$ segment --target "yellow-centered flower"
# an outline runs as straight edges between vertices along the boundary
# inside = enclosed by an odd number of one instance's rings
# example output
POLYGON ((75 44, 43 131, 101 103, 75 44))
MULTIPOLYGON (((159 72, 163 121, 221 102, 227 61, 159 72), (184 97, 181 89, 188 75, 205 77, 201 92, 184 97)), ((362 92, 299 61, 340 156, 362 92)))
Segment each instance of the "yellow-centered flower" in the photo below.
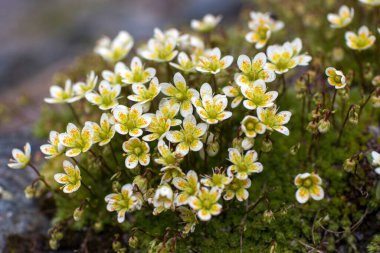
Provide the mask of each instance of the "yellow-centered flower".
POLYGON ((291 112, 287 111, 284 111, 277 113, 278 108, 277 110, 276 106, 271 106, 273 107, 265 108, 258 108, 257 110, 257 114, 260 121, 265 125, 266 129, 270 130, 270 131, 274 130, 279 132, 287 136, 289 135, 289 129, 283 125, 289 122, 291 116, 291 112))
POLYGON ((12 150, 12 157, 14 157, 9 160, 8 166, 13 169, 22 169, 26 167, 29 164, 31 156, 31 147, 29 143, 26 143, 24 146, 24 152, 19 149, 16 149, 16 148, 12 150))
POLYGON ((124 222, 125 218, 125 213, 134 211, 137 208, 138 204, 138 200, 134 194, 133 189, 133 185, 131 184, 126 184, 122 186, 121 191, 120 193, 114 193, 108 194, 105 198, 106 203, 107 201, 107 210, 111 212, 116 211, 117 213, 117 219, 119 223, 120 223, 124 222))
POLYGON ((221 52, 219 48, 215 48, 207 50, 206 50, 203 55, 200 56, 198 60, 196 70, 200 72, 214 74, 214 75, 227 68, 231 65, 233 61, 233 57, 229 55, 225 56, 221 59, 221 52))
POLYGON ((157 71, 153 68, 144 68, 144 67, 140 58, 138 57, 133 57, 131 64, 130 69, 126 67, 126 68, 122 70, 120 74, 122 78, 122 82, 126 84, 143 84, 149 81, 155 76, 156 72, 157 71))
POLYGON ((215 16, 211 14, 207 14, 201 19, 203 20, 194 20, 196 19, 191 20, 191 28, 197 31, 205 33, 212 31, 220 22, 222 18, 222 16, 221 15, 215 16))
POLYGON ((183 117, 193 114, 193 107, 191 103, 191 99, 199 97, 199 93, 195 89, 187 87, 186 81, 182 75, 178 71, 174 76, 173 81, 174 85, 167 83, 161 83, 162 93, 169 97, 167 101, 171 104, 180 104, 180 112, 183 117))
POLYGON ((97 74, 96 76, 94 71, 91 71, 90 74, 87 75, 86 82, 78 82, 74 84, 73 89, 76 95, 82 97, 89 92, 91 92, 96 86, 98 81, 98 77, 97 74))
POLYGON ((238 149, 234 148, 229 148, 228 150, 229 154, 229 158, 228 160, 233 164, 228 167, 227 172, 228 175, 231 176, 235 175, 235 177, 241 180, 245 180, 246 179, 253 173, 258 173, 262 172, 263 168, 262 164, 260 162, 256 162, 257 160, 257 152, 253 150, 249 150, 246 154, 242 154, 238 149))
POLYGON ((369 30, 367 26, 361 26, 358 31, 358 35, 353 32, 349 31, 345 33, 346 45, 351 49, 360 51, 365 50, 371 47, 374 43, 376 39, 376 38, 369 30))
POLYGON ((234 85, 230 86, 226 86, 222 89, 224 94, 228 97, 234 98, 233 99, 231 103, 231 108, 235 108, 240 105, 244 98, 244 96, 242 95, 240 87, 237 85, 234 85))
POLYGON ((93 139, 94 133, 92 128, 88 125, 84 127, 80 132, 80 130, 77 126, 70 122, 67 126, 67 131, 64 133, 59 134, 59 140, 62 145, 68 148, 65 154, 69 157, 74 157, 79 155, 79 154, 87 152, 91 147, 93 143, 93 139))
POLYGON ((109 62, 114 63, 123 59, 127 56, 133 46, 134 42, 133 38, 132 37, 129 33, 125 31, 121 31, 112 41, 109 37, 104 37, 102 38, 98 41, 94 51, 99 55, 105 60, 109 62))
POLYGON ((93 144, 97 143, 100 145, 98 146, 103 146, 109 143, 114 136, 115 134, 114 120, 113 116, 106 113, 102 113, 100 121, 100 125, 94 122, 87 122, 84 124, 90 126, 93 130, 94 133, 93 138, 93 144))
POLYGON ((127 135, 128 134, 133 137, 138 137, 142 135, 143 131, 142 129, 147 127, 150 123, 151 119, 149 115, 143 114, 143 110, 141 104, 134 104, 131 108, 121 105, 117 106, 113 111, 113 115, 116 121, 115 128, 116 132, 123 135, 127 135))
POLYGON ((298 202, 302 204, 307 202, 311 196, 314 200, 320 200, 324 198, 324 191, 322 187, 321 188, 322 180, 317 174, 313 173, 303 173, 297 175, 294 182, 298 189, 296 193, 296 198, 298 202))
POLYGON ((143 166, 147 166, 149 164, 150 160, 150 155, 149 151, 150 151, 149 145, 145 142, 140 140, 140 139, 134 137, 129 139, 129 140, 124 142, 122 147, 124 151, 125 151, 127 156, 125 162, 125 164, 128 169, 132 169, 136 167, 139 164, 143 166))
POLYGON ((45 158, 46 159, 50 159, 55 157, 63 153, 65 148, 60 142, 59 139, 59 133, 55 131, 50 131, 49 138, 49 143, 47 144, 42 145, 40 148, 41 152, 46 155, 45 158))
POLYGON ((259 79, 260 80, 257 80, 252 84, 245 86, 241 86, 241 91, 245 99, 243 103, 244 107, 248 109, 249 110, 255 110, 256 108, 260 108, 269 107, 273 105, 274 105, 274 101, 277 97, 278 96, 278 92, 276 91, 272 91, 266 92, 267 88, 265 83, 263 80, 259 79))
POLYGON ((200 93, 200 98, 193 97, 192 102, 195 107, 197 112, 201 119, 209 124, 216 124, 229 118, 232 116, 232 112, 228 111, 225 111, 228 103, 227 97, 224 95, 218 94, 214 96, 211 86, 207 83, 205 83, 201 86, 200 93))
POLYGON ((180 52, 177 57, 177 60, 178 64, 176 63, 170 62, 170 65, 177 69, 187 73, 195 72, 195 65, 194 60, 189 57, 185 52, 180 52))
POLYGON ((325 72, 325 73, 328 77, 328 79, 327 79, 329 84, 337 89, 341 89, 345 87, 347 83, 346 82, 346 78, 342 71, 336 69, 332 67, 328 67, 325 72))
POLYGON ((206 133, 208 126, 204 123, 199 123, 198 125, 195 118, 192 114, 184 118, 182 130, 170 131, 167 133, 166 138, 172 143, 178 143, 176 147, 176 151, 184 156, 188 154, 189 150, 197 152, 202 149, 203 145, 200 139, 206 133))
POLYGON ((171 120, 166 118, 160 110, 156 111, 156 114, 147 114, 151 117, 151 121, 149 125, 147 126, 146 131, 151 132, 151 134, 149 134, 143 137, 144 142, 145 141, 153 141, 159 139, 161 139, 165 137, 167 132, 170 130, 171 124, 171 120))
POLYGON ((161 89, 157 77, 155 77, 150 81, 148 89, 144 84, 140 84, 136 83, 132 85, 132 89, 134 93, 134 94, 128 96, 128 99, 132 101, 137 102, 142 105, 143 109, 143 111, 148 111, 150 107, 151 101, 160 93, 161 89))
POLYGON ((246 86, 253 83, 255 81, 260 79, 267 83, 275 80, 276 76, 274 71, 269 69, 265 69, 267 61, 267 56, 263 53, 259 53, 251 60, 247 55, 240 55, 237 62, 239 68, 242 72, 235 75, 234 79, 237 85, 242 86, 246 86))
POLYGON ((111 84, 104 80, 102 80, 98 88, 99 92, 100 93, 94 92, 90 92, 85 95, 86 99, 91 103, 100 107, 98 108, 102 110, 107 110, 111 109, 115 107, 119 104, 117 99, 120 94, 121 90, 121 86, 119 85, 115 85, 111 86, 111 84))
POLYGON ((214 216, 219 215, 222 209, 222 205, 218 203, 218 199, 219 200, 221 195, 221 191, 219 188, 215 187, 210 190, 206 187, 202 187, 197 195, 198 196, 191 196, 188 201, 189 205, 193 210, 197 211, 197 216, 203 221, 207 221, 211 219, 212 215, 214 216))
POLYGON ((344 5, 340 7, 338 14, 332 13, 331 13, 327 15, 327 19, 330 23, 330 26, 333 28, 343 28, 349 25, 351 22, 354 16, 354 8, 349 8, 348 6, 344 5))
POLYGON ((60 87, 61 86, 54 85, 50 87, 50 94, 51 98, 46 98, 43 100, 47 103, 53 104, 66 103, 72 103, 79 100, 81 98, 80 96, 76 96, 73 88, 71 80, 66 80, 64 88, 60 87))
POLYGON ((176 206, 180 206, 183 205, 188 204, 189 198, 196 195, 198 192, 200 187, 200 183, 198 181, 198 177, 195 171, 191 170, 187 173, 185 178, 179 177, 174 178, 172 182, 172 183, 177 189, 181 191, 176 197, 174 202, 176 206))
POLYGON ((225 194, 223 197, 226 200, 232 200, 235 196, 237 200, 241 202, 249 198, 249 193, 247 190, 251 185, 251 180, 248 178, 244 180, 241 180, 237 178, 234 178, 232 182, 228 185, 227 186, 225 194))
POLYGON ((60 184, 63 184, 62 188, 64 193, 72 193, 76 191, 80 188, 81 184, 81 176, 79 168, 75 164, 75 166, 70 162, 66 160, 63 163, 63 168, 65 172, 66 173, 58 173, 54 175, 54 179, 60 184))
POLYGON ((251 138, 255 138, 257 134, 262 134, 265 132, 266 128, 264 124, 260 122, 258 118, 253 116, 248 115, 246 116, 245 116, 241 123, 241 128, 247 137, 251 138))

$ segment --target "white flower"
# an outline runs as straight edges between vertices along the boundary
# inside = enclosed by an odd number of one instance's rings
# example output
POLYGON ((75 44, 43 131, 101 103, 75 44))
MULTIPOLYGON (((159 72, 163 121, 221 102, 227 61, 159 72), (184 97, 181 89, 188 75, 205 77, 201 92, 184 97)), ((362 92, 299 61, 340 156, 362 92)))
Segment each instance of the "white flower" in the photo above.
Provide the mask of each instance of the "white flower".
POLYGON ((274 71, 278 74, 282 74, 288 72, 288 70, 293 68, 299 65, 304 66, 308 65, 312 58, 306 54, 300 54, 302 47, 302 41, 298 38, 297 38, 291 42, 285 42, 282 46, 278 45, 269 46, 267 49, 267 55, 270 62, 266 64, 266 68, 274 71))
POLYGON ((170 65, 177 69, 184 71, 186 73, 194 72, 195 70, 195 65, 193 60, 184 52, 180 52, 177 58, 178 64, 171 62, 170 61, 170 65))
POLYGON ((227 172, 229 176, 235 175, 235 177, 241 180, 245 180, 246 179, 253 173, 261 173, 263 169, 263 165, 259 162, 256 162, 258 157, 258 153, 254 150, 250 150, 245 154, 241 154, 239 150, 235 148, 229 148, 228 150, 229 154, 229 158, 227 159, 233 164, 228 167, 227 172))
POLYGON ((142 135, 143 131, 142 129, 147 127, 151 123, 151 118, 147 114, 142 114, 143 110, 141 104, 134 104, 131 108, 121 105, 117 106, 113 111, 113 115, 116 122, 115 126, 115 130, 120 134, 125 135, 129 134, 132 137, 138 137, 142 135))
POLYGON ((260 79, 258 80, 257 80, 252 84, 245 86, 241 86, 241 91, 245 99, 243 103, 245 108, 249 110, 253 110, 257 108, 261 108, 268 107, 274 105, 274 101, 277 97, 279 92, 273 91, 266 92, 266 86, 264 81, 260 79))
POLYGON ((214 48, 212 49, 206 50, 203 55, 200 56, 197 63, 196 70, 200 72, 215 74, 219 73, 222 70, 227 68, 231 65, 233 61, 233 57, 229 55, 225 56, 221 59, 221 52, 219 48, 214 48))
POLYGON ((240 87, 237 85, 234 85, 230 86, 226 86, 222 89, 224 94, 228 97, 234 98, 233 99, 231 103, 231 108, 235 108, 240 105, 244 98, 244 96, 242 95, 240 87))
POLYGON ((24 152, 19 149, 16 149, 16 148, 12 150, 12 154, 13 158, 9 160, 8 166, 13 169, 22 169, 26 167, 29 163, 31 156, 31 147, 29 143, 26 143, 24 147, 24 152))
POLYGON ((380 158, 380 153, 376 152, 377 151, 373 151, 371 152, 372 160, 372 164, 375 166, 379 166, 379 167, 375 168, 375 172, 378 174, 380 174, 380 158))
POLYGON ((287 136, 289 135, 289 129, 283 125, 289 122, 291 116, 291 112, 287 111, 284 111, 277 113, 278 110, 276 106, 271 106, 273 107, 263 108, 261 107, 257 108, 257 114, 260 121, 265 125, 266 129, 270 130, 274 130, 279 132, 287 136))
POLYGON ((132 90, 134 94, 128 96, 128 99, 132 101, 137 102, 142 105, 143 109, 145 112, 149 110, 151 102, 160 92, 161 91, 161 87, 157 78, 158 77, 154 77, 150 82, 148 88, 143 84, 136 83, 132 85, 132 90))
POLYGON ((358 31, 358 35, 353 32, 349 31, 345 33, 345 37, 347 46, 352 49, 360 51, 365 50, 371 47, 374 43, 376 39, 376 38, 369 30, 367 26, 361 26, 358 31))
POLYGON ((95 48, 95 52, 108 62, 114 63, 125 58, 133 46, 134 42, 134 40, 133 39, 129 33, 125 31, 121 31, 112 41, 109 37, 104 37, 99 40, 95 48))
POLYGON ((134 194, 133 193, 133 185, 131 184, 125 184, 122 188, 120 193, 114 193, 108 194, 105 198, 106 203, 107 201, 107 210, 111 212, 116 211, 117 213, 117 219, 119 223, 120 223, 124 222, 125 218, 125 213, 134 211, 138 206, 138 200, 134 194))
POLYGON ((51 98, 46 98, 44 99, 46 103, 54 104, 55 103, 71 103, 77 101, 81 98, 80 96, 76 96, 72 87, 72 83, 71 80, 66 80, 64 88, 60 87, 61 86, 54 85, 50 87, 50 94, 51 98))
POLYGON ((345 27, 350 24, 354 16, 354 8, 349 8, 348 6, 344 5, 340 7, 338 14, 335 14, 331 13, 327 15, 327 18, 330 23, 332 23, 329 25, 333 28, 341 28, 345 27))
POLYGON ((167 132, 166 138, 172 143, 178 143, 176 147, 176 151, 184 156, 188 154, 189 150, 198 151, 202 149, 203 145, 202 141, 200 139, 206 132, 208 127, 206 123, 201 123, 197 124, 194 115, 188 115, 183 121, 183 127, 181 130, 171 131, 167 132))
POLYGON ((227 96, 218 94, 213 97, 213 92, 211 87, 208 83, 204 83, 201 87, 200 92, 200 98, 193 98, 192 101, 195 107, 197 112, 201 119, 209 124, 215 124, 231 117, 233 113, 229 111, 225 111, 228 103, 227 96))
POLYGON ((128 169, 132 169, 136 167, 139 164, 143 166, 147 166, 150 162, 150 152, 149 154, 150 149, 148 144, 144 141, 141 141, 140 139, 133 137, 123 143, 122 147, 125 152, 126 152, 127 156, 125 162, 125 164, 128 169))
POLYGON ((62 145, 68 148, 70 148, 65 152, 66 156, 70 157, 74 157, 79 155, 79 154, 87 152, 91 147, 93 143, 93 140, 94 132, 91 126, 89 125, 85 125, 81 131, 76 125, 70 123, 67 125, 67 129, 65 133, 63 133, 59 134, 59 140, 62 145))
POLYGON ((119 62, 115 64, 114 71, 106 70, 102 71, 102 76, 105 81, 109 82, 112 86, 119 85, 123 87, 124 86, 126 86, 126 84, 122 82, 122 80, 121 73, 125 71, 127 67, 125 65, 123 62, 119 62))
POLYGON ((166 184, 159 186, 156 191, 153 199, 153 203, 154 207, 158 208, 161 207, 165 209, 169 209, 173 203, 174 195, 174 194, 170 186, 166 184))
POLYGON ((144 58, 148 60, 159 62, 168 62, 174 59, 178 52, 179 51, 175 50, 177 42, 173 37, 169 37, 162 41, 155 39, 150 39, 146 45, 140 48, 139 47, 138 53, 144 58))
POLYGON ((209 32, 215 28, 219 23, 221 21, 222 17, 221 15, 215 16, 211 14, 207 14, 201 19, 203 20, 197 20, 193 19, 191 22, 191 28, 197 31, 202 32, 209 32))
POLYGON ((298 202, 302 204, 307 202, 311 196, 314 200, 318 201, 324 198, 324 191, 322 187, 321 188, 322 180, 317 174, 313 173, 301 173, 303 174, 298 174, 295 179, 294 182, 298 189, 296 193, 296 198, 298 202))
POLYGON ((182 75, 178 71, 174 76, 173 80, 174 86, 169 83, 160 83, 163 95, 169 96, 168 101, 171 104, 176 104, 180 105, 180 112, 183 117, 193 114, 193 107, 191 103, 191 99, 199 97, 199 93, 194 88, 190 88, 186 85, 186 81, 182 75))
POLYGON ((120 94, 121 90, 121 86, 120 85, 116 85, 112 86, 107 81, 103 80, 98 87, 99 93, 94 92, 90 92, 85 95, 86 99, 91 103, 96 105, 100 107, 98 108, 102 110, 107 110, 111 109, 115 107, 119 104, 117 99, 120 94))
POLYGON ((253 23, 250 27, 251 31, 246 34, 245 38, 247 42, 255 44, 255 49, 260 49, 264 47, 267 43, 271 35, 271 31, 269 25, 260 23, 253 23))
POLYGON ((247 55, 240 55, 237 61, 238 67, 242 72, 235 75, 234 79, 237 85, 241 86, 245 86, 250 84, 255 81, 260 79, 267 83, 271 82, 275 80, 276 76, 274 71, 269 69, 265 69, 267 61, 267 56, 263 53, 259 53, 251 60, 247 55))
POLYGON ((45 158, 46 159, 50 159, 55 157, 63 153, 65 148, 59 141, 59 133, 55 131, 50 131, 49 138, 49 144, 45 144, 40 147, 41 152, 46 155, 45 158))
POLYGON ((56 180, 59 184, 63 184, 62 188, 64 193, 72 193, 76 191, 80 188, 81 184, 81 178, 80 169, 75 164, 75 166, 70 162, 66 160, 64 161, 63 162, 63 166, 65 173, 56 173, 54 176, 55 182, 56 180))
POLYGON ((359 0, 360 2, 371 6, 379 6, 380 4, 380 0, 359 0))
POLYGON ((153 141, 159 139, 161 139, 166 136, 166 133, 170 130, 171 124, 171 120, 165 117, 163 113, 160 110, 156 111, 156 114, 147 114, 151 117, 151 121, 149 125, 147 126, 146 131, 151 132, 151 134, 149 134, 143 137, 144 142, 145 141, 153 141))
POLYGON ((153 68, 147 68, 145 69, 139 57, 133 57, 131 64, 130 69, 126 67, 126 68, 122 70, 120 74, 122 78, 123 83, 130 84, 143 84, 149 81, 155 76, 156 72, 157 71, 153 68))
POLYGON ((255 26, 257 24, 264 24, 268 25, 271 31, 275 32, 283 28, 284 26, 284 22, 276 20, 272 18, 270 13, 264 13, 251 11, 250 14, 251 21, 249 23, 249 27, 255 26))
POLYGON ((74 84, 73 89, 76 95, 82 97, 89 92, 91 92, 96 86, 98 81, 98 77, 96 76, 94 71, 91 71, 87 76, 86 82, 78 82, 74 84))

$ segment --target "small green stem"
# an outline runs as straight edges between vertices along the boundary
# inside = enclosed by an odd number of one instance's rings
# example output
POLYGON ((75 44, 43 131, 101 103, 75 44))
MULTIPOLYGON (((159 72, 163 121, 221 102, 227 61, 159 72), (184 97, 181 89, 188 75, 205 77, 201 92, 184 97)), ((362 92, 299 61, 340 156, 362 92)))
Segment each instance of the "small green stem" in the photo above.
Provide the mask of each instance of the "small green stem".
POLYGON ((49 185, 45 179, 40 173, 36 167, 31 163, 27 164, 30 166, 37 175, 39 178, 39 180, 41 180, 49 190, 52 190, 51 186, 49 185))
POLYGON ((67 103, 67 104, 71 111, 76 121, 79 125, 82 125, 76 112, 75 111, 74 107, 69 103, 67 103))

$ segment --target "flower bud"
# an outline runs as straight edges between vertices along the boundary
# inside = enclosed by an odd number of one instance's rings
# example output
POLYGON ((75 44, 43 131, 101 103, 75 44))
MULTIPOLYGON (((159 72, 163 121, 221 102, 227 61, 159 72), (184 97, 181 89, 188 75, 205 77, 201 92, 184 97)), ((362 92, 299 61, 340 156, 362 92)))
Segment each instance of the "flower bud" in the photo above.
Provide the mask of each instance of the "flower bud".
POLYGON ((97 232, 101 232, 103 230, 104 226, 105 225, 101 222, 96 222, 94 225, 94 230, 97 232))
POLYGON ((271 223, 274 218, 275 218, 274 215, 273 211, 269 210, 265 210, 263 214, 263 221, 267 223, 271 223))
POLYGON ((116 252, 120 252, 121 249, 122 251, 123 246, 121 242, 117 240, 116 240, 112 242, 112 249, 116 252))
POLYGON ((338 90, 338 94, 343 100, 347 100, 349 97, 349 93, 347 89, 340 89, 338 90))
POLYGON ((147 178, 144 177, 140 175, 139 175, 134 178, 133 183, 134 185, 138 185, 137 186, 142 193, 145 193, 147 190, 148 182, 147 178))
POLYGON ((373 77, 373 71, 371 66, 368 62, 365 67, 364 74, 366 80, 368 81, 372 79, 373 77))
POLYGON ((131 248, 135 248, 137 247, 139 242, 138 237, 134 236, 131 236, 128 241, 128 243, 131 248))
POLYGON ((112 184, 112 189, 114 192, 118 192, 121 187, 121 186, 120 182, 116 181, 113 181, 112 184))
POLYGON ((30 199, 34 197, 36 193, 36 189, 31 185, 29 185, 25 188, 24 193, 26 198, 30 199))
POLYGON ((380 75, 375 76, 372 80, 372 85, 377 86, 375 87, 380 87, 380 75))
POLYGON ((372 104, 373 107, 375 108, 379 108, 380 106, 380 94, 374 94, 371 98, 371 100, 370 100, 372 104))
POLYGON ((346 80, 347 86, 350 86, 352 83, 354 76, 354 72, 353 70, 349 70, 346 75, 346 80))
POLYGON ((79 221, 81 218, 83 214, 84 210, 80 207, 79 207, 75 209, 73 213, 73 218, 75 221, 79 221))
POLYGON ((357 125, 359 120, 359 117, 358 112, 360 108, 360 106, 358 105, 354 105, 351 109, 349 113, 349 119, 348 119, 351 124, 357 125))
POLYGON ((262 141, 261 146, 261 151, 264 152, 269 152, 271 151, 273 146, 272 141, 268 138, 266 138, 262 141))
POLYGON ((318 131, 321 133, 325 133, 329 130, 331 125, 330 121, 325 119, 321 119, 318 123, 318 131))
POLYGON ((240 152, 244 151, 242 149, 242 143, 243 139, 241 138, 234 138, 232 142, 232 147, 238 149, 240 152))
POLYGON ((242 142, 241 145, 244 150, 248 150, 252 148, 254 145, 255 140, 256 139, 252 138, 245 137, 242 142))
POLYGON ((208 144, 206 148, 207 154, 211 157, 213 157, 218 154, 219 150, 220 147, 218 142, 213 142, 209 144, 208 144))
POLYGON ((349 158, 345 160, 343 165, 343 169, 347 172, 351 173, 354 172, 355 166, 356 168, 357 160, 355 159, 349 158))
POLYGON ((338 62, 343 60, 344 56, 344 50, 340 47, 335 47, 332 52, 332 54, 334 61, 338 62))
POLYGON ((50 239, 49 241, 49 245, 50 249, 55 250, 59 249, 58 248, 58 241, 54 239, 50 239))
POLYGON ((306 128, 307 131, 313 134, 316 134, 318 130, 318 126, 317 122, 312 121, 310 122, 309 123, 306 128))
POLYGON ((290 154, 292 155, 296 155, 298 152, 300 148, 301 144, 299 143, 298 143, 294 145, 290 148, 290 154))

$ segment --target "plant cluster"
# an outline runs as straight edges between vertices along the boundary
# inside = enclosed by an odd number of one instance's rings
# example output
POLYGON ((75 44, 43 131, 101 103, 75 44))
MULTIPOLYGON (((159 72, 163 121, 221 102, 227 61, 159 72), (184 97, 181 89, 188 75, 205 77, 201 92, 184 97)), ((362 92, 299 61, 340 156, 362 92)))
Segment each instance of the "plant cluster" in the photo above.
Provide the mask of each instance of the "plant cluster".
MULTIPOLYGON (((134 49, 135 41, 128 32, 122 31, 113 39, 105 37, 98 41, 90 68, 60 80, 61 85, 52 85, 46 103, 63 105, 56 113, 64 115, 54 122, 54 114, 42 121, 48 123, 49 143, 41 146, 41 151, 48 160, 42 174, 31 162, 30 144, 26 144, 24 152, 14 148, 9 168, 19 169, 31 166, 39 178, 26 189, 27 196, 39 196, 41 191, 50 190, 57 210, 51 233, 50 245, 53 249, 58 247, 64 231, 75 229, 110 231, 113 237, 112 248, 117 252, 138 249, 160 252, 217 250, 214 241, 232 251, 279 252, 333 252, 343 239, 352 253, 358 250, 352 233, 362 224, 365 217, 379 206, 380 188, 374 172, 380 173, 379 141, 368 132, 368 125, 379 127, 380 78, 365 70, 365 51, 373 49, 377 37, 362 23, 357 33, 348 29, 341 38, 347 49, 353 51, 359 69, 352 70, 340 62, 344 60, 336 51, 332 60, 323 61, 319 54, 314 59, 304 51, 301 38, 272 42, 286 25, 268 13, 250 12, 248 24, 243 32, 232 29, 223 34, 217 30, 222 16, 207 15, 201 20, 193 20, 190 25, 194 32, 182 32, 174 28, 162 31, 156 27, 152 38, 134 49), (359 211, 351 216, 344 206, 348 204, 359 211), (357 190, 363 195, 356 204, 357 190), (329 220, 343 217, 342 223, 329 220)), ((341 31, 349 26, 354 18, 355 9, 343 4, 336 13, 326 15, 330 28, 341 31)), ((369 5, 379 5, 378 1, 359 1, 369 5)), ((377 248, 376 241, 367 247, 377 248)))

